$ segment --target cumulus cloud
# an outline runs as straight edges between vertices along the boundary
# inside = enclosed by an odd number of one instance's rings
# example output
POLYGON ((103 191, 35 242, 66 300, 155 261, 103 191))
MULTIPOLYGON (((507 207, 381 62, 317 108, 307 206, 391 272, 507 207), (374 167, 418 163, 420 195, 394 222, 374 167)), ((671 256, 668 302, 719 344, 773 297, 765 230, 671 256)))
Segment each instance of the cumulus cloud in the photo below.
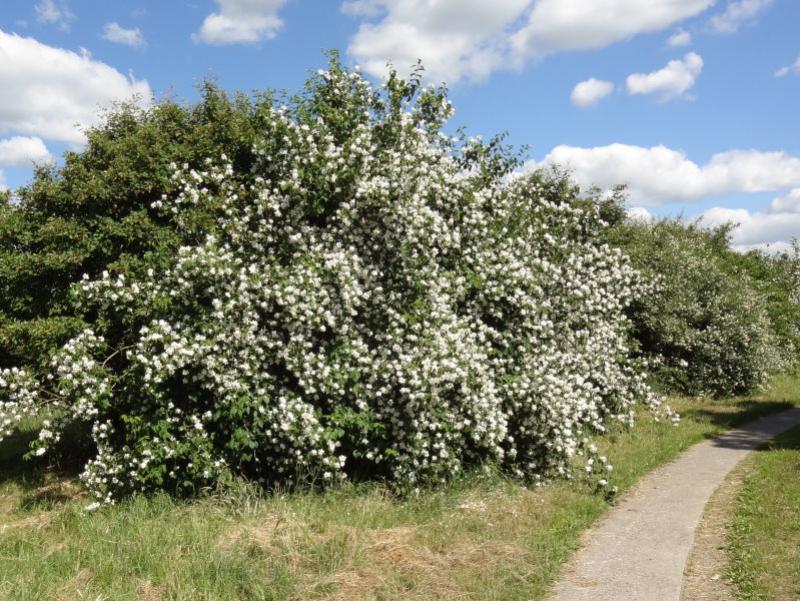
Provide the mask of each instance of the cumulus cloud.
POLYGON ((783 77, 789 74, 800 74, 800 55, 793 64, 780 68, 775 73, 775 77, 783 77))
POLYGON ((577 84, 573 89, 570 97, 573 104, 583 108, 590 106, 596 103, 613 92, 615 85, 610 82, 591 78, 577 84))
POLYGON ((692 40, 691 34, 689 32, 679 28, 668 38, 667 42, 668 46, 673 47, 679 47, 686 46, 691 44, 692 40))
POLYGON ((0 132, 17 132, 40 136, 46 139, 82 144, 84 137, 80 129, 98 123, 98 109, 113 102, 137 96, 148 102, 152 94, 147 81, 127 77, 108 65, 95 60, 85 51, 81 54, 43 44, 32 38, 6 33, 0 30, 0 55, 5 59, 0 62, 0 132))
POLYGON ((732 233, 732 243, 737 249, 745 251, 754 248, 767 248, 779 251, 788 248, 790 239, 800 237, 800 188, 791 191, 787 196, 774 199, 766 211, 750 211, 746 209, 735 209, 720 207, 714 207, 702 212, 702 223, 713 226, 731 223, 738 225, 732 233))
POLYGON ((766 210, 755 211, 717 206, 701 212, 702 224, 713 226, 729 223, 739 224, 732 234, 732 243, 737 250, 744 251, 754 248, 767 248, 771 251, 788 249, 791 238, 800 236, 800 158, 783 152, 764 152, 753 150, 733 150, 713 155, 707 163, 700 165, 688 159, 684 153, 663 146, 647 147, 613 144, 608 146, 589 148, 557 146, 540 162, 530 162, 524 169, 530 171, 555 164, 570 170, 574 179, 585 189, 596 185, 606 191, 620 184, 628 184, 630 206, 626 211, 631 218, 648 221, 654 218, 649 208, 665 204, 695 202, 728 195, 772 191, 787 191, 784 195, 774 198, 766 210))
POLYGON ((47 24, 55 24, 64 29, 68 29, 70 22, 75 18, 64 1, 57 2, 54 0, 41 0, 34 5, 35 16, 39 22, 47 24))
POLYGON ((134 28, 128 29, 121 26, 116 22, 112 22, 105 24, 102 35, 103 39, 116 43, 133 47, 143 47, 146 43, 141 31, 139 28, 134 28))
POLYGON ((203 22, 199 31, 193 35, 193 40, 213 45, 222 45, 242 43, 256 43, 263 39, 272 39, 283 25, 283 21, 278 16, 279 9, 285 4, 286 0, 216 0, 220 11, 208 15, 203 22))
POLYGON ((656 94, 662 102, 681 96, 693 86, 703 67, 703 59, 696 53, 690 52, 681 60, 672 60, 664 68, 646 74, 642 73, 636 73, 629 75, 626 81, 628 92, 632 94, 656 94))
POLYGON ((729 3, 723 13, 714 16, 710 19, 709 24, 712 31, 716 33, 734 33, 745 23, 752 20, 761 12, 773 4, 774 0, 736 0, 729 3))
POLYGON ((538 0, 527 18, 527 24, 514 35, 512 42, 519 53, 526 55, 540 55, 557 51, 596 49, 630 38, 638 34, 659 31, 686 18, 699 14, 714 4, 716 0, 650 0, 646 3, 639 0, 596 0, 589 2, 582 0, 538 0))
POLYGON ((585 189, 594 185, 607 190, 619 184, 626 184, 629 189, 631 203, 636 206, 649 207, 675 202, 690 202, 731 193, 749 193, 800 188, 800 158, 781 152, 763 152, 755 150, 733 150, 713 155, 708 163, 700 165, 690 160, 683 152, 662 146, 645 147, 622 144, 612 144, 607 146, 587 148, 562 145, 555 147, 540 163, 532 162, 526 166, 527 171, 554 164, 570 169, 577 182, 585 189))
POLYGON ((52 161, 52 157, 46 147, 42 139, 37 137, 31 137, 16 136, 6 139, 0 139, 0 166, 29 166, 33 163, 47 163, 52 161))
POLYGON ((626 208, 627 216, 631 219, 635 221, 640 221, 649 222, 653 220, 653 215, 646 208, 634 206, 626 208))
POLYGON ((596 49, 645 33, 659 31, 687 18, 699 14, 714 4, 716 0, 602 0, 496 0, 489 2, 481 0, 346 0, 341 10, 364 20, 348 45, 348 53, 363 65, 366 71, 376 76, 385 75, 387 61, 403 69, 422 59, 432 79, 453 82, 461 79, 482 80, 497 69, 520 68, 527 61, 555 52, 596 49))
MULTIPOLYGON (((786 196, 775 198, 770 205, 770 211, 773 213, 796 213, 800 214, 800 188, 792 189, 786 196)), ((800 230, 798 230, 796 235, 800 236, 800 230)))
POLYGON ((37 137, 14 136, 6 139, 0 139, 0 191, 7 191, 7 185, 2 167, 29 167, 35 164, 41 164, 53 162, 53 158, 47 149, 42 139, 37 137))
POLYGON ((344 7, 350 14, 369 15, 380 18, 377 22, 363 22, 348 46, 348 53, 361 63, 364 69, 372 75, 380 76, 386 73, 386 63, 390 62, 402 70, 422 59, 431 80, 453 82, 463 78, 473 80, 485 79, 493 70, 508 65, 507 29, 529 6, 531 0, 498 0, 488 3, 483 0, 442 0, 435 2, 424 0, 359 0, 346 3, 344 7))
POLYGON ((378 15, 382 9, 382 4, 381 0, 344 0, 341 9, 343 13, 353 16, 364 16, 373 17, 378 15))

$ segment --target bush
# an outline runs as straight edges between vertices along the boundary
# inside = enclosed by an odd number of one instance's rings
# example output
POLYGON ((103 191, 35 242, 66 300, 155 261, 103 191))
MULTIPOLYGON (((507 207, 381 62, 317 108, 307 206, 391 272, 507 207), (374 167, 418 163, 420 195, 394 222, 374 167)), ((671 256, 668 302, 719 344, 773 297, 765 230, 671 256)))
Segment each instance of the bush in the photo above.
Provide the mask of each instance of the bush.
POLYGON ((785 362, 790 368, 796 366, 800 360, 800 241, 795 239, 789 250, 773 254, 760 250, 751 250, 745 253, 727 252, 723 254, 726 271, 736 278, 743 276, 764 298, 772 327, 777 339, 777 348, 785 362))
POLYGON ((263 108, 273 104, 267 94, 251 99, 238 95, 230 98, 211 83, 202 85, 200 103, 190 107, 166 100, 146 110, 135 105, 122 105, 110 112, 102 125, 89 131, 86 150, 66 153, 63 168, 43 167, 36 170, 32 182, 16 192, 17 202, 10 203, 0 195, 0 367, 24 366, 34 369, 44 368, 53 352, 88 325, 69 301, 69 287, 85 273, 95 278, 107 269, 122 273, 137 273, 168 264, 181 244, 195 241, 214 222, 198 214, 192 217, 193 227, 180 232, 150 209, 150 204, 172 189, 170 164, 176 162, 200 169, 206 157, 225 153, 238 171, 248 172, 253 161, 252 146, 263 108))
MULTIPOLYGON (((760 281, 751 275, 752 270, 733 266, 757 259, 741 257, 731 250, 729 242, 730 225, 709 230, 696 223, 686 223, 678 219, 663 219, 652 223, 625 221, 616 225, 611 232, 612 242, 631 256, 633 264, 657 283, 651 293, 636 299, 629 309, 635 339, 640 353, 652 361, 658 378, 667 389, 690 395, 730 395, 754 391, 762 385, 769 374, 784 367, 793 350, 788 342, 777 335, 771 311, 775 306, 763 292, 760 281)), ((762 255, 757 264, 766 269, 772 269, 770 259, 762 255)), ((782 288, 784 296, 789 290, 782 288)))
POLYGON ((603 244, 604 226, 597 207, 577 197, 574 188, 541 175, 508 178, 517 163, 498 139, 488 143, 447 137, 440 129, 453 110, 443 89, 422 89, 416 76, 406 83, 393 75, 379 92, 335 62, 287 106, 270 108, 253 140, 253 165, 243 171, 226 155, 211 156, 202 170, 180 164, 148 214, 190 241, 198 214, 212 216, 208 236, 183 245, 169 262, 125 274, 112 270, 85 280, 74 289, 74 300, 89 328, 69 341, 54 357, 50 377, 38 385, 25 370, 5 370, 0 377, 5 427, 28 414, 46 418, 34 454, 45 454, 68 425, 83 424, 97 447, 82 477, 100 503, 134 491, 164 489, 187 495, 237 473, 267 484, 386 477, 402 491, 449 476, 479 462, 496 462, 517 476, 537 478, 566 472, 587 431, 602 431, 609 419, 630 423, 636 401, 658 406, 640 367, 629 355, 625 307, 647 290, 621 252, 603 244))

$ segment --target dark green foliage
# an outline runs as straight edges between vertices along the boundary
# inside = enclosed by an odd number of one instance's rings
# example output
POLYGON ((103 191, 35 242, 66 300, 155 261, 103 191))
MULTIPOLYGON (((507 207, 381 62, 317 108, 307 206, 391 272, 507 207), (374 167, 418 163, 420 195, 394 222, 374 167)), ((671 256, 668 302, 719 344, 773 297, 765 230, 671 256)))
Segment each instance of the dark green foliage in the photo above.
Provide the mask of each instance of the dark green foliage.
POLYGON ((633 325, 633 334, 642 355, 654 361, 654 371, 665 389, 685 394, 729 395, 752 391, 763 383, 769 373, 788 367, 795 357, 800 325, 800 305, 796 302, 797 282, 792 279, 793 260, 790 256, 774 257, 758 251, 742 255, 730 249, 731 225, 710 229, 678 219, 664 219, 651 223, 627 220, 618 221, 610 231, 610 243, 621 247, 630 255, 635 266, 658 283, 656 292, 649 297, 639 299, 629 310, 633 325))
MULTIPOLYGON (((781 348, 789 352, 795 351, 800 354, 800 253, 800 246, 796 246, 792 251, 781 252, 775 255, 754 249, 744 254, 727 252, 721 255, 726 269, 734 278, 743 276, 751 281, 753 285, 765 298, 770 319, 781 348)), ((788 357, 795 362, 800 361, 800 357, 796 355, 788 357)))
POLYGON ((188 107, 166 100, 144 110, 133 105, 120 105, 107 114, 104 124, 88 132, 88 144, 82 152, 67 152, 62 168, 38 167, 31 183, 17 192, 18 199, 11 204, 8 193, 0 193, 0 368, 15 365, 40 366, 56 348, 83 328, 82 318, 74 313, 69 302, 69 287, 85 273, 94 278, 105 270, 129 273, 170 262, 179 244, 195 241, 196 233, 212 226, 210 218, 199 212, 189 222, 192 227, 180 231, 150 208, 151 203, 175 188, 170 179, 176 163, 199 168, 207 157, 225 153, 233 162, 237 173, 247 173, 252 161, 252 141, 264 108, 273 104, 268 93, 251 99, 244 95, 228 96, 212 83, 202 85, 200 103, 188 107))

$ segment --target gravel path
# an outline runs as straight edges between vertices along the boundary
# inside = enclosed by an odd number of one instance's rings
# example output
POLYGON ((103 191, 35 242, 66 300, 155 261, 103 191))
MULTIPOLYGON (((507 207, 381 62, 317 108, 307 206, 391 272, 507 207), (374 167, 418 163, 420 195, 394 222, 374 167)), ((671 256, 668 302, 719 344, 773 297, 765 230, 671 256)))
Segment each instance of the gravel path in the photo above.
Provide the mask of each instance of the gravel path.
POLYGON ((800 424, 800 408, 794 408, 750 423, 692 447, 673 462, 648 474, 584 536, 584 544, 573 559, 561 580, 554 588, 550 601, 680 601, 684 570, 706 502, 731 469, 751 451, 762 445, 773 436, 800 424))

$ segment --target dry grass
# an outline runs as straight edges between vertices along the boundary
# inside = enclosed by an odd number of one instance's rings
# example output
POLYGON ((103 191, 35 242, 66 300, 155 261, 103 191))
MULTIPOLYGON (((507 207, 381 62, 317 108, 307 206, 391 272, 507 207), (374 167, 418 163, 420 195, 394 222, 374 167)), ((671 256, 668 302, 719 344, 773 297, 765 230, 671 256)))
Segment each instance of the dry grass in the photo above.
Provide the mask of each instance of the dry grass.
POLYGON ((333 524, 320 531, 311 530, 305 522, 293 517, 270 515, 249 524, 238 524, 222 534, 217 544, 222 549, 257 547, 264 555, 283 561, 295 575, 301 575, 293 599, 324 599, 330 601, 372 599, 383 593, 388 599, 411 591, 420 598, 439 599, 463 599, 463 592, 456 576, 459 569, 480 570, 488 574, 497 569, 498 564, 520 561, 526 552, 524 548, 496 541, 488 541, 483 544, 462 540, 447 544, 425 535, 424 530, 413 526, 400 526, 385 528, 363 528, 333 524))
POLYGON ((165 598, 165 592, 162 587, 156 586, 146 580, 140 581, 137 589, 138 601, 163 601, 165 598))
POLYGON ((93 577, 93 572, 89 569, 82 569, 60 587, 60 589, 56 594, 57 601, 75 601, 87 599, 87 588, 93 577))

